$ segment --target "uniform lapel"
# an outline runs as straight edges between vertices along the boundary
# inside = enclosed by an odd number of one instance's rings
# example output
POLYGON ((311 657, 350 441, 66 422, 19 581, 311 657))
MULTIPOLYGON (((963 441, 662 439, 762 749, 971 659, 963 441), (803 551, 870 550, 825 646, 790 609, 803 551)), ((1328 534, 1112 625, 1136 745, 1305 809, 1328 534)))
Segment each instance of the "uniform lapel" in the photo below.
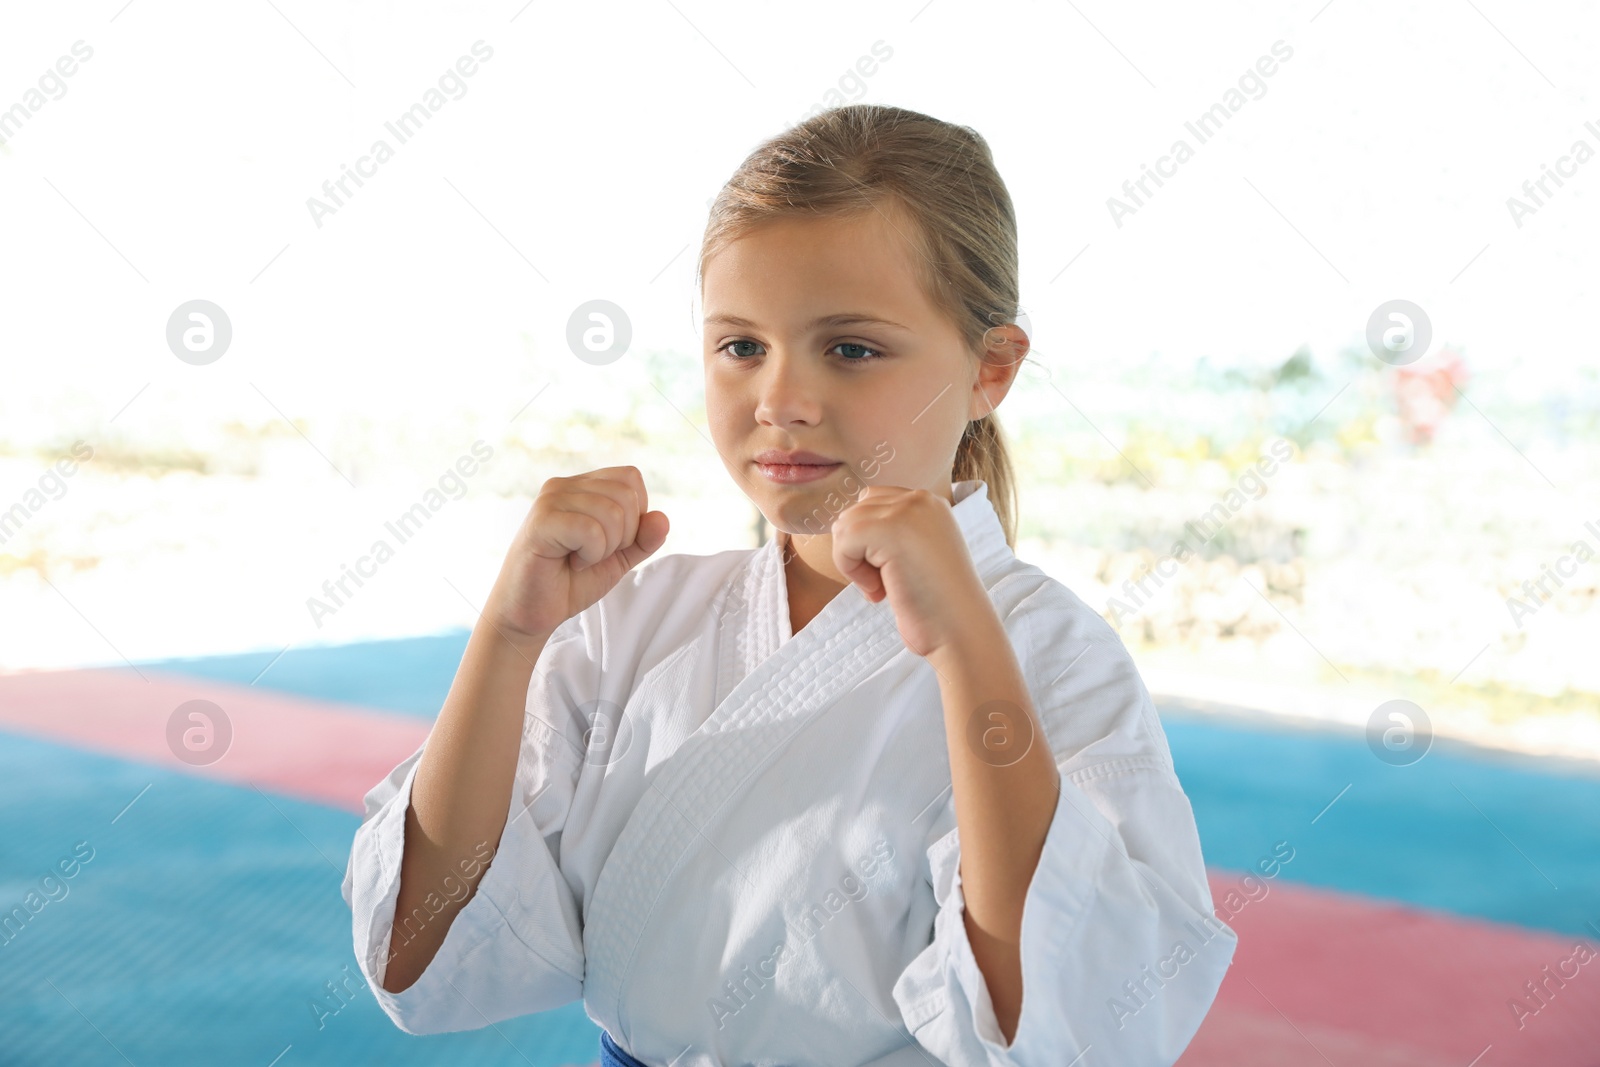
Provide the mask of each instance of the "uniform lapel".
POLYGON ((714 708, 722 705, 738 683, 778 649, 789 636, 786 590, 778 543, 774 538, 755 551, 711 605, 711 612, 717 620, 716 635, 717 681, 714 708))

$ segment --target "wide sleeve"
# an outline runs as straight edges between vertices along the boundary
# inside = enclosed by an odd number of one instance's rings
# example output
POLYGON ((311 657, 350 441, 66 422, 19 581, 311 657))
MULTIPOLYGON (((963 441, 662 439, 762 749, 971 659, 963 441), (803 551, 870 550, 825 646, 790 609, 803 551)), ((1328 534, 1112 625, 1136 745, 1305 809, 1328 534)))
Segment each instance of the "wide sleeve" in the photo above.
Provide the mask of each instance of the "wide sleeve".
POLYGON ((927 847, 929 878, 937 905, 932 941, 900 975, 893 993, 917 1042, 948 1064, 1038 1067, 1109 1062, 1132 1067, 1167 1067, 1176 1061, 1204 1020, 1233 956, 1238 937, 1214 913, 1192 809, 1175 774, 1153 704, 1121 640, 1079 601, 1062 615, 1006 620, 1061 775, 1061 788, 1039 862, 1026 894, 1021 929, 1022 1007, 1012 1042, 1005 1041, 965 930, 958 827, 943 833, 927 847))
POLYGON ((498 843, 484 841, 463 864, 468 877, 488 863, 475 892, 451 923, 440 949, 414 984, 397 994, 382 988, 393 936, 412 937, 450 900, 459 900, 468 888, 463 880, 448 875, 394 931, 394 924, 407 817, 415 773, 426 742, 365 796, 365 815, 353 841, 341 892, 352 910, 354 950, 362 972, 379 1005, 401 1030, 416 1034, 475 1029, 516 1016, 552 1009, 581 997, 585 969, 580 902, 559 866, 561 837, 584 761, 575 730, 578 683, 592 667, 579 615, 568 620, 547 640, 531 680, 523 735, 505 826, 498 843))

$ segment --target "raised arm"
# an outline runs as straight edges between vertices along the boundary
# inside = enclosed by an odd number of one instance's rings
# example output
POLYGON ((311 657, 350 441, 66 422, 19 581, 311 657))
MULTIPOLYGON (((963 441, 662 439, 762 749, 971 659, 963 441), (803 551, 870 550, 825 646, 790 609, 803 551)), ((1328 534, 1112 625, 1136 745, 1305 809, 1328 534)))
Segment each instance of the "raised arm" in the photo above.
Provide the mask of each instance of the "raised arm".
POLYGON ((488 867, 481 860, 486 850, 496 850, 505 826, 522 733, 527 694, 535 666, 550 634, 500 633, 485 615, 476 623, 456 675, 419 763, 406 816, 405 841, 393 934, 382 988, 396 994, 412 985, 435 956, 454 918, 471 898, 488 867), (442 886, 465 883, 467 891, 442 894, 443 909, 435 914, 424 908, 424 900, 442 886), (412 917, 420 907, 431 919, 417 925, 412 917))
POLYGON ((637 468, 617 467, 546 481, 514 539, 417 765, 406 819, 400 881, 383 989, 397 994, 414 984, 437 954, 454 919, 468 903, 489 866, 481 860, 497 848, 506 824, 522 738, 530 682, 547 643, 559 625, 598 601, 628 571, 662 546, 669 526, 663 512, 648 512, 646 490, 637 468), (429 898, 443 903, 442 909, 425 909, 426 924, 411 919, 429 898), (463 884, 467 890, 441 896, 440 886, 463 884))

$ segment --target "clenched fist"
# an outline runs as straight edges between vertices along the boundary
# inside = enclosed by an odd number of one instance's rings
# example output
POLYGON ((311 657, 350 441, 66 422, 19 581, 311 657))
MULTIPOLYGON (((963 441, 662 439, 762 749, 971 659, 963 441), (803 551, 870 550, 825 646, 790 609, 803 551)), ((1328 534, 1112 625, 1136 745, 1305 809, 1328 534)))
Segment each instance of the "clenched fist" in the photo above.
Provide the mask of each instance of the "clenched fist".
POLYGON ((670 522, 662 511, 648 511, 647 493, 638 468, 622 465, 546 480, 514 539, 484 613, 500 630, 537 638, 546 637, 565 621, 598 601, 630 570, 658 550, 666 540, 670 522))

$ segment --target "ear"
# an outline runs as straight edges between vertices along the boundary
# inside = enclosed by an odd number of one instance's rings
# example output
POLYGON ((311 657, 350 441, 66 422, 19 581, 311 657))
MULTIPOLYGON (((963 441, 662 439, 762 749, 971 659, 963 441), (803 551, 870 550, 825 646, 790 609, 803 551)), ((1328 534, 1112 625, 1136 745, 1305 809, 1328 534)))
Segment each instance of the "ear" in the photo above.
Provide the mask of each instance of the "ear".
POLYGON ((981 356, 969 406, 969 420, 975 420, 986 416, 996 409, 1009 391, 1031 347, 1027 333, 1015 323, 990 328, 984 335, 984 351, 981 356))

